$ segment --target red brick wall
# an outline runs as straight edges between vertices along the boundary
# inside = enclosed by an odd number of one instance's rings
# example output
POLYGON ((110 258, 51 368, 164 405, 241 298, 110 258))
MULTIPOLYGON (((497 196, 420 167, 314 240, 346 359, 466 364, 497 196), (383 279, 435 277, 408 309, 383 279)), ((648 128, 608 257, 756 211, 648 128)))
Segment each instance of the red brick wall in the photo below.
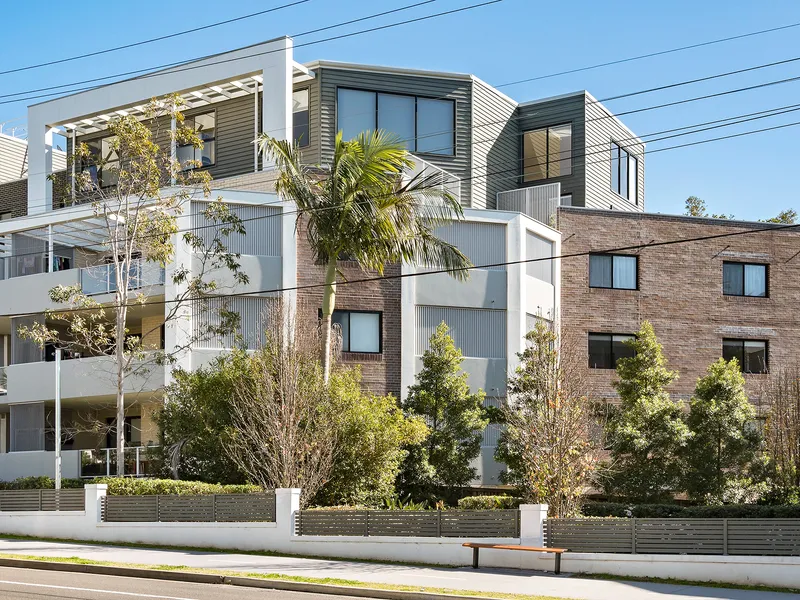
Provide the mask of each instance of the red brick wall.
MULTIPOLYGON (((562 259, 561 319, 565 336, 575 341, 586 357, 588 378, 597 393, 613 396, 614 371, 588 368, 588 332, 634 333, 645 318, 652 323, 671 367, 681 375, 670 390, 679 397, 690 398, 698 378, 705 374, 706 367, 722 355, 722 338, 768 339, 768 365, 772 368, 791 364, 797 360, 800 347, 800 275, 800 230, 777 231, 767 225, 658 215, 561 208, 558 217, 558 227, 562 232, 562 251, 565 255, 638 244, 719 234, 757 228, 760 232, 717 239, 642 249, 639 254, 639 291, 588 288, 588 256, 562 259), (768 298, 722 296, 722 260, 768 263, 768 298)), ((746 375, 751 397, 757 397, 765 375, 746 375)))
MULTIPOLYGON (((382 281, 348 284, 340 283, 337 287, 335 310, 382 311, 382 354, 342 353, 340 361, 346 364, 361 364, 363 386, 376 394, 391 393, 399 397, 401 364, 401 279, 391 279, 382 281)), ((306 235, 305 227, 298 232, 297 253, 297 286, 319 284, 324 282, 324 266, 315 263, 306 235)), ((298 291, 298 304, 308 312, 306 318, 317 319, 322 305, 323 287, 298 291)), ((364 272, 353 262, 341 261, 339 266, 347 281, 377 276, 378 272, 364 272)), ((400 274, 400 265, 389 265, 385 271, 386 275, 400 274)))

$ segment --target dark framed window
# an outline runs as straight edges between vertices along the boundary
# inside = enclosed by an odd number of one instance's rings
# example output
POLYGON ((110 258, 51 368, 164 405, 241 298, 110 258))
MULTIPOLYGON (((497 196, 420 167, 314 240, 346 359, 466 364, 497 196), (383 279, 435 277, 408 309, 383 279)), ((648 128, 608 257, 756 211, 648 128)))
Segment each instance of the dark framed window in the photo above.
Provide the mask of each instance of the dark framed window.
POLYGON ((562 194, 560 197, 560 206, 572 206, 572 195, 571 193, 569 194, 562 194))
POLYGON ((342 338, 342 351, 378 354, 382 352, 382 313, 375 311, 362 311, 334 310, 331 323, 339 326, 342 338))
POLYGON ((203 143, 203 148, 196 148, 192 145, 177 145, 177 159, 182 166, 182 170, 190 170, 196 168, 206 168, 214 165, 216 161, 216 112, 214 110, 185 117, 183 126, 194 130, 203 143))
POLYGON ((638 205, 638 159, 618 144, 612 141, 610 145, 610 162, 611 190, 633 203, 638 205))
POLYGON ((589 368, 608 369, 616 369, 618 359, 633 357, 635 354, 634 350, 627 342, 636 338, 634 335, 626 334, 589 333, 588 338, 589 364, 589 368))
MULTIPOLYGON (((127 416, 124 421, 125 431, 124 433, 126 445, 137 446, 141 446, 141 417, 127 416)), ((106 419, 107 426, 106 443, 106 447, 114 449, 117 447, 116 440, 116 417, 110 417, 106 419)))
POLYGON ((382 129, 394 134, 403 141, 409 151, 426 154, 455 155, 455 100, 439 99, 410 95, 395 94, 347 88, 337 88, 337 130, 342 132, 343 139, 350 140, 364 132, 382 129))
POLYGON ((723 266, 723 294, 734 296, 767 297, 768 293, 768 264, 753 264, 724 261, 723 266))
POLYGON ((92 188, 106 188, 115 186, 118 182, 119 170, 119 158, 117 150, 117 136, 106 136, 85 142, 90 155, 82 160, 81 171, 88 174, 92 188))
POLYGON ((768 342, 764 340, 723 339, 722 357, 727 361, 729 361, 736 357, 741 369, 745 373, 762 374, 767 372, 768 360, 768 342))
POLYGON ((310 143, 309 88, 293 91, 292 101, 293 103, 293 139, 299 147, 307 147, 310 143))
POLYGON ((610 254, 589 254, 589 286, 595 288, 625 289, 632 290, 638 289, 638 256, 610 254))
POLYGON ((559 125, 523 132, 523 182, 529 182, 569 175, 572 173, 572 123, 567 123, 559 125))

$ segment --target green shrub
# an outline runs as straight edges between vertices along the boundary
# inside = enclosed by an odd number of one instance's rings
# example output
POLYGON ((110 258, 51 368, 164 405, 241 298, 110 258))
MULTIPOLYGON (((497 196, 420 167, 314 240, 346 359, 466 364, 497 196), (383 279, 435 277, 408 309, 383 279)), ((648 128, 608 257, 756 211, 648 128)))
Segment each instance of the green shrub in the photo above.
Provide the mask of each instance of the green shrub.
MULTIPOLYGON (((0 490, 20 490, 43 489, 55 489, 55 484, 54 479, 46 476, 38 476, 36 477, 22 477, 9 482, 0 482, 0 490)), ((74 489, 83 487, 85 481, 81 479, 62 479, 62 489, 74 489)))
POLYGON ((582 506, 582 515, 589 517, 623 517, 646 518, 800 518, 800 505, 726 505, 704 506, 688 506, 673 504, 630 504, 607 502, 588 502, 582 506))
POLYGON ((522 502, 522 498, 510 496, 496 495, 494 496, 470 496, 462 498, 458 500, 458 508, 466 510, 508 509, 517 509, 522 502))
POLYGON ((93 480, 92 483, 104 484, 108 486, 107 494, 118 496, 149 495, 159 494, 164 495, 222 494, 245 493, 257 493, 263 490, 257 485, 228 485, 212 484, 194 481, 163 479, 142 479, 107 477, 93 480))

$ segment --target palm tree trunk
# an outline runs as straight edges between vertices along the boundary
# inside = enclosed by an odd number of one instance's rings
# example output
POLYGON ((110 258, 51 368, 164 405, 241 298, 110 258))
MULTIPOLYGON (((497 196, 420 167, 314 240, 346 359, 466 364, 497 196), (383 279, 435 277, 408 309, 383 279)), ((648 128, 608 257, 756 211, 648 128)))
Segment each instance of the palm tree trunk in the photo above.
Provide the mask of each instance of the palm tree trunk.
POLYGON ((325 278, 325 285, 323 294, 322 315, 322 355, 323 373, 325 384, 329 381, 331 365, 331 357, 332 353, 331 342, 331 335, 332 315, 335 307, 336 289, 336 259, 331 259, 327 266, 325 278))

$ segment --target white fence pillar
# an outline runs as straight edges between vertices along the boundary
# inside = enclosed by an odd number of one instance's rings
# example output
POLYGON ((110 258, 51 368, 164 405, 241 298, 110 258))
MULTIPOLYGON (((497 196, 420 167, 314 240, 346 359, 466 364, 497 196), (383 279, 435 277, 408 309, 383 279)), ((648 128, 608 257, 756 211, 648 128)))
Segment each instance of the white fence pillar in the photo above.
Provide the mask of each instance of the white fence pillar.
POLYGON ((544 542, 543 530, 544 520, 547 518, 548 504, 523 504, 519 506, 520 514, 520 543, 525 546, 544 547, 544 542))
POLYGON ((102 499, 107 495, 107 484, 88 484, 84 485, 85 501, 85 512, 88 526, 89 523, 101 523, 101 507, 102 499))
POLYGON ((295 513, 300 510, 300 503, 301 489, 297 488, 280 488, 275 490, 275 518, 278 531, 278 538, 283 542, 288 542, 294 534, 294 521, 295 513))

